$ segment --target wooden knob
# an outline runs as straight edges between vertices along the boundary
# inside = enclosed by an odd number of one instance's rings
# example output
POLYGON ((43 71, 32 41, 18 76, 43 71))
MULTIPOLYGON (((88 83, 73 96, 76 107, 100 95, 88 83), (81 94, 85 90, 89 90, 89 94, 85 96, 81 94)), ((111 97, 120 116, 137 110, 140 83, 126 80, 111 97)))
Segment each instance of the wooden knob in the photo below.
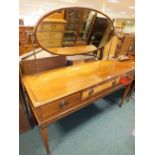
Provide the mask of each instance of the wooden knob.
POLYGON ((92 88, 89 92, 90 97, 94 92, 94 90, 92 88))
POLYGON ((63 108, 67 105, 67 101, 64 100, 60 102, 59 107, 59 108, 63 108))
POLYGON ((112 86, 116 85, 116 80, 112 82, 112 86))

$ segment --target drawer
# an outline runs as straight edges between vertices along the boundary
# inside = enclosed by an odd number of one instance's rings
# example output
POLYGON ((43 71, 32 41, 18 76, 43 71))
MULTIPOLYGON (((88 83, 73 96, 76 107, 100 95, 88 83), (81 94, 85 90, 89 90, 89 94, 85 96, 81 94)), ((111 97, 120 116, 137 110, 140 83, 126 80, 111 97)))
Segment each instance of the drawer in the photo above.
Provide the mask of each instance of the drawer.
POLYGON ((63 33, 61 32, 37 32, 36 34, 38 39, 58 39, 56 40, 61 39, 63 38, 63 33))
POLYGON ((102 83, 98 85, 88 89, 82 92, 82 95, 81 100, 83 100, 89 97, 91 97, 96 94, 109 88, 118 84, 119 82, 120 77, 118 77, 114 79, 107 82, 102 83))
POLYGON ((46 31, 64 31, 65 27, 65 24, 59 23, 43 23, 39 25, 37 30, 46 31))
POLYGON ((53 47, 60 47, 62 44, 62 40, 38 40, 40 44, 44 47, 48 48, 53 47))
POLYGON ((42 107, 41 108, 41 114, 42 118, 46 118, 57 115, 58 114, 62 113, 77 105, 79 103, 80 99, 80 93, 76 93, 76 94, 66 97, 63 98, 59 100, 53 102, 49 104, 42 107))

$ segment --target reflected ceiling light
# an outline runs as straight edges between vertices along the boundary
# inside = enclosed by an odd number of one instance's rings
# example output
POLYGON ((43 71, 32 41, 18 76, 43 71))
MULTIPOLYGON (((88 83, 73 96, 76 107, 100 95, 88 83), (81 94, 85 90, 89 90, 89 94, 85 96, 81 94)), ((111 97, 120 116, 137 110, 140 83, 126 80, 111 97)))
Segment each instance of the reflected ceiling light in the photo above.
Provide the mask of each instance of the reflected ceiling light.
POLYGON ((126 12, 125 11, 121 11, 120 14, 126 14, 126 12))
POLYGON ((107 12, 111 12, 113 11, 109 8, 105 8, 105 11, 107 12))
POLYGON ((136 6, 130 6, 127 8, 132 9, 133 9, 134 11, 135 7, 136 6))
POLYGON ((102 10, 105 11, 106 5, 104 4, 103 3, 102 10))
POLYGON ((109 3, 120 3, 120 1, 118 0, 108 0, 109 3))
POLYGON ((44 12, 44 10, 40 8, 39 7, 38 12, 39 14, 43 14, 44 12))
POLYGON ((74 3, 75 3, 79 0, 60 0, 61 2, 74 3))

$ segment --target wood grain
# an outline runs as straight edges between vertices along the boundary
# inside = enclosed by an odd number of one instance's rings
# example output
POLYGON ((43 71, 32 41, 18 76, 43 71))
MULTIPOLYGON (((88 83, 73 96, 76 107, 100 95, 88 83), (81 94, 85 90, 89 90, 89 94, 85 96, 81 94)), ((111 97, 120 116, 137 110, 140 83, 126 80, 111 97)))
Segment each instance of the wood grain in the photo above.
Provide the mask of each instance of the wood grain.
POLYGON ((21 69, 23 74, 35 74, 39 72, 41 72, 47 70, 53 69, 66 66, 66 60, 65 56, 49 56, 51 57, 40 58, 36 59, 36 62, 34 59, 24 60, 21 61, 20 64, 21 69))
POLYGON ((97 84, 119 75, 124 74, 127 72, 134 70, 134 61, 119 62, 114 60, 109 61, 105 61, 101 60, 101 61, 90 62, 88 63, 75 66, 65 67, 59 69, 51 70, 34 75, 26 75, 23 77, 23 81, 32 103, 34 107, 38 107, 56 100, 66 96, 93 86, 97 84))

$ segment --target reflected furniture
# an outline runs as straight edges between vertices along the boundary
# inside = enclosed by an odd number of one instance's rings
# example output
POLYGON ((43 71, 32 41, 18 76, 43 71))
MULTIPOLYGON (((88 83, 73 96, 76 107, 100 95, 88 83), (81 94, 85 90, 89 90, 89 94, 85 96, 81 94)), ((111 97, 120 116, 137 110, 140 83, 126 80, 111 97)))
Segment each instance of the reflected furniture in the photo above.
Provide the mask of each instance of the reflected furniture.
MULTIPOLYGON (((34 26, 26 26, 23 25, 19 26, 19 54, 20 56, 29 52, 32 50, 32 46, 30 33, 32 33, 34 29, 34 26)), ((34 48, 38 48, 38 45, 35 41, 34 48)))
POLYGON ((109 42, 105 45, 103 53, 103 58, 106 60, 112 58, 116 58, 116 56, 117 52, 116 54, 117 50, 119 41, 119 39, 117 35, 114 35, 109 42))
POLYGON ((41 42, 44 47, 49 47, 47 48, 56 47, 61 47, 63 42, 65 28, 66 20, 62 19, 57 19, 47 18, 45 19, 44 19, 42 23, 39 25, 38 30, 36 34, 37 37, 39 42, 41 42))

